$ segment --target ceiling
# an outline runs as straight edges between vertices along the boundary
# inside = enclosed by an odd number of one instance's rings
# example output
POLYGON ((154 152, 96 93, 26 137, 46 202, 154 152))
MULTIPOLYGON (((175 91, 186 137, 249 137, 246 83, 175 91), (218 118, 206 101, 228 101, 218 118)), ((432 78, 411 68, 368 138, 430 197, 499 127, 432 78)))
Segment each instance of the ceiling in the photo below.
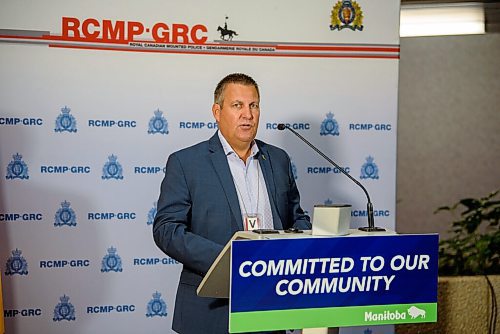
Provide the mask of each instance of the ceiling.
POLYGON ((484 1, 466 0, 442 0, 438 1, 434 0, 401 0, 402 5, 409 4, 438 4, 461 3, 472 3, 470 2, 479 3, 483 3, 485 10, 485 25, 486 33, 496 33, 500 32, 500 1, 482 0, 484 1))

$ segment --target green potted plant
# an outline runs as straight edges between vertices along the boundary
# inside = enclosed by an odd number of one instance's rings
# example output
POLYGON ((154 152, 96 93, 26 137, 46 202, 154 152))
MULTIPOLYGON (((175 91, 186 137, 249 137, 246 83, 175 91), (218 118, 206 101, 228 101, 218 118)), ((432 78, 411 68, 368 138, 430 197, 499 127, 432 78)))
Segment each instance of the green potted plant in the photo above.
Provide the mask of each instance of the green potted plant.
POLYGON ((497 198, 498 190, 482 198, 466 198, 451 206, 444 206, 437 209, 435 213, 446 211, 450 212, 456 216, 451 224, 450 237, 441 241, 439 249, 438 319, 438 329, 445 332, 496 333, 496 328, 500 328, 498 316, 498 297, 500 293, 500 202, 497 198))
POLYGON ((464 209, 459 215, 457 219, 452 222, 451 231, 451 237, 440 242, 439 255, 439 274, 446 276, 489 275, 496 275, 500 274, 500 230, 499 226, 500 216, 500 201, 496 197, 500 191, 496 191, 482 198, 477 199, 471 198, 462 199, 451 207, 445 206, 438 208, 435 213, 446 211, 454 213, 460 208, 464 209))
POLYGON ((500 294, 500 209, 499 190, 479 199, 469 198, 463 199, 451 206, 444 206, 437 209, 435 213, 449 212, 455 217, 451 223, 450 236, 440 241, 439 248, 438 314, 438 323, 400 325, 396 327, 397 334, 408 333, 493 333, 500 328, 497 305, 500 294))

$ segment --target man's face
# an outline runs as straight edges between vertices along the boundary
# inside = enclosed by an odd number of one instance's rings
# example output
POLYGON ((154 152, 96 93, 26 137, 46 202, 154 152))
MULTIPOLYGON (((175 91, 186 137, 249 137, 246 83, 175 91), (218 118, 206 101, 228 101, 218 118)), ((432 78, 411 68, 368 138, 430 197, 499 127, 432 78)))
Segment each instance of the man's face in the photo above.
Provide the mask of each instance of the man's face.
POLYGON ((260 114, 258 93, 255 87, 251 85, 246 85, 230 83, 226 85, 223 94, 223 107, 216 103, 212 107, 212 112, 218 124, 219 129, 233 149, 247 149, 255 137, 257 132, 260 114))

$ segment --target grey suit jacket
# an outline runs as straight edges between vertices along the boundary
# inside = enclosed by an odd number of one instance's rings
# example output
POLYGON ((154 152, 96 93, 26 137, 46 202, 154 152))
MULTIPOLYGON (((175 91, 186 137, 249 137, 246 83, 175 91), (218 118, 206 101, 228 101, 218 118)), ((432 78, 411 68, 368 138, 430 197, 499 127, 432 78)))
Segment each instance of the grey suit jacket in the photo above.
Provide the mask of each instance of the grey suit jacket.
MULTIPOLYGON (((171 154, 167 161, 165 178, 162 183, 153 230, 154 239, 157 245, 164 253, 182 263, 183 267, 178 288, 173 323, 173 329, 180 333, 228 333, 228 315, 227 300, 197 297, 196 288, 224 246, 235 232, 243 230, 243 222, 236 190, 224 150, 216 133, 209 140, 171 154)), ((256 140, 259 149, 258 158, 266 184, 271 206, 275 229, 286 229, 293 227, 301 229, 311 229, 310 219, 300 207, 300 198, 291 169, 290 159, 283 150, 260 141, 256 140)))

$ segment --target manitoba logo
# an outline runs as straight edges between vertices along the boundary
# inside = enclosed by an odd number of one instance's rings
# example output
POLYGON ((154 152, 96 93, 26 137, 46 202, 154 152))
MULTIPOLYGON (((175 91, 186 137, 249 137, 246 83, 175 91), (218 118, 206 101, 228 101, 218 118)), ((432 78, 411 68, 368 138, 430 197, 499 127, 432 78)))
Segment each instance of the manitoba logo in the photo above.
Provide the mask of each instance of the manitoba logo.
POLYGON ((56 118, 55 125, 55 132, 77 132, 76 125, 76 119, 71 115, 70 114, 71 109, 66 106, 63 108, 61 108, 61 114, 56 118))
POLYGON ((72 226, 76 226, 76 215, 74 211, 70 206, 70 202, 69 202, 65 201, 61 203, 61 208, 58 209, 55 215, 54 226, 65 226, 63 225, 72 226))
POLYGON ((369 179, 367 178, 374 179, 379 179, 378 173, 378 169, 377 165, 373 162, 374 158, 370 156, 366 158, 366 162, 362 165, 360 178, 363 179, 369 179))
POLYGON ((406 320, 406 313, 404 312, 401 313, 397 310, 393 311, 389 311, 384 311, 379 313, 375 313, 370 311, 365 313, 364 321, 378 322, 383 321, 406 320))
POLYGON ((117 272, 122 272, 122 262, 120 257, 117 253, 116 255, 116 250, 117 249, 112 246, 108 249, 108 254, 103 257, 102 262, 101 272, 108 272, 112 271, 117 272))
POLYGON ((238 33, 237 35, 236 31, 228 29, 227 24, 227 19, 230 17, 226 16, 225 19, 224 27, 218 26, 217 31, 220 32, 220 36, 221 40, 226 41, 230 41, 232 40, 234 36, 238 36, 238 33))
POLYGON ((70 303, 69 302, 69 297, 65 295, 63 295, 63 296, 59 298, 61 302, 57 304, 54 309, 54 314, 53 321, 60 321, 62 320, 73 321, 76 319, 75 316, 75 310, 74 306, 70 303))
POLYGON ((117 160, 117 156, 113 155, 109 156, 108 155, 108 160, 105 164, 103 168, 103 172, 102 179, 106 180, 109 179, 115 179, 119 180, 123 179, 123 174, 122 176, 123 170, 121 165, 117 160))
POLYGON ((168 128, 168 124, 167 120, 163 116, 163 112, 158 109, 154 112, 154 116, 150 119, 148 133, 150 134, 154 134, 158 133, 163 134, 167 134, 169 133, 168 128))
POLYGON ((153 299, 150 300, 147 305, 147 311, 146 316, 149 317, 159 316, 162 317, 167 316, 167 308, 166 304, 162 298, 161 297, 161 293, 157 292, 156 291, 153 295, 153 299))
POLYGON ((157 211, 157 203, 156 201, 153 205, 153 207, 149 210, 148 214, 148 218, 147 225, 152 225, 154 223, 154 219, 156 215, 157 211))
POLYGON ((5 275, 10 276, 8 275, 13 275, 17 274, 22 275, 27 275, 28 273, 27 267, 28 268, 27 262, 23 256, 21 255, 23 251, 16 249, 12 251, 12 256, 7 260, 6 267, 5 275))
POLYGON ((407 311, 411 318, 411 319, 415 319, 419 317, 420 317, 423 319, 425 319, 426 315, 426 311, 422 309, 420 309, 415 306, 411 306, 407 311))
POLYGON ((22 159, 22 155, 19 154, 19 153, 15 153, 17 154, 13 155, 13 160, 8 164, 7 168, 7 172, 6 179, 29 179, 28 170, 28 168, 26 164, 22 159))
POLYGON ((339 136, 339 127, 338 123, 334 118, 334 114, 331 112, 325 115, 328 116, 323 120, 321 124, 320 135, 323 136, 328 135, 339 136))
POLYGON ((357 30, 362 31, 363 29, 362 21, 363 19, 363 14, 361 8, 356 1, 346 0, 338 1, 334 6, 331 12, 331 19, 330 30, 342 30, 348 28, 355 32, 357 30))

